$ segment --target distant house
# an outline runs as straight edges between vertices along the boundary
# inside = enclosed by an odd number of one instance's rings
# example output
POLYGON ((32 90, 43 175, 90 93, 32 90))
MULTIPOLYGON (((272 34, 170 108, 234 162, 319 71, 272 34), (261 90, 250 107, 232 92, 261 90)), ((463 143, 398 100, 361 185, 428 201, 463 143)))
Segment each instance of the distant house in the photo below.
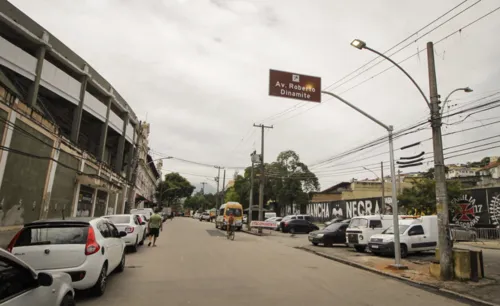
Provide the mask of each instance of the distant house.
POLYGON ((497 157, 496 159, 490 159, 490 163, 484 167, 479 171, 480 175, 486 177, 490 177, 493 179, 499 179, 500 177, 500 162, 497 157))
POLYGON ((446 179, 451 179, 463 177, 471 177, 475 176, 479 174, 480 168, 466 167, 468 166, 458 165, 449 165, 448 168, 448 172, 446 175, 446 179))

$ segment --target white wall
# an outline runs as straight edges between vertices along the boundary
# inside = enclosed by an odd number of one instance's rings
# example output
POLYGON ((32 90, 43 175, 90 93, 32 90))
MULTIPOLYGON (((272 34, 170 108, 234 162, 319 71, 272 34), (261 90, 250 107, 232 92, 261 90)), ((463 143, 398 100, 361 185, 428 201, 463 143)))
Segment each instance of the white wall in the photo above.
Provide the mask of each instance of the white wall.
POLYGON ((0 65, 4 66, 24 76, 29 79, 33 80, 37 61, 35 57, 32 56, 24 51, 3 38, 0 36, 0 65))
POLYGON ((42 70, 41 85, 62 97, 76 105, 78 105, 79 101, 79 96, 81 87, 81 83, 73 78, 69 75, 52 64, 46 60, 44 60, 43 68, 42 70))
POLYGON ((113 128, 118 134, 122 135, 123 124, 123 120, 116 114, 112 111, 110 112, 109 125, 109 126, 113 128))
POLYGON ((100 101, 92 95, 86 91, 85 95, 84 104, 84 109, 93 115, 101 121, 105 123, 107 107, 100 101))

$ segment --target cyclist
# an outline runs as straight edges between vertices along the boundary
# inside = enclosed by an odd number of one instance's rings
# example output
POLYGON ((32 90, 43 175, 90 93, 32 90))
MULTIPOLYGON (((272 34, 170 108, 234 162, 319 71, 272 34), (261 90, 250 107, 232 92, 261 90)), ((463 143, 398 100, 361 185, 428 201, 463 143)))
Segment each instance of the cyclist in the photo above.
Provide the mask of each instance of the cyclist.
POLYGON ((228 219, 227 232, 228 236, 231 230, 232 231, 233 230, 232 227, 234 223, 234 217, 232 212, 231 212, 228 219))

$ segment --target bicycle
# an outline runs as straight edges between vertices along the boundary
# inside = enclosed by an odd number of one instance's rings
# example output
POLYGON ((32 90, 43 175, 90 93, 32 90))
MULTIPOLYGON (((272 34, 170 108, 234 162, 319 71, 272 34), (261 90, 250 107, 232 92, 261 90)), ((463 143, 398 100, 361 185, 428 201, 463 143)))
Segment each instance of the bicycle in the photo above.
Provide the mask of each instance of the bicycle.
POLYGON ((230 226, 230 229, 226 236, 227 239, 234 240, 235 237, 235 233, 234 226, 230 226))

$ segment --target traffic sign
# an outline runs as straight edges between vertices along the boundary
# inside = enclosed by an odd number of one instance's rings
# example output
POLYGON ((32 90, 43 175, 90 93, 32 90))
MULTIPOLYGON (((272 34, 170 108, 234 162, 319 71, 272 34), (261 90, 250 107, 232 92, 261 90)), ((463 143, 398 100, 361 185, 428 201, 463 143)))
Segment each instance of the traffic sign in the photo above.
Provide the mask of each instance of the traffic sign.
POLYGON ((321 102, 321 78, 317 77, 282 71, 274 70, 270 69, 269 88, 269 95, 273 96, 289 98, 313 102, 321 102))

